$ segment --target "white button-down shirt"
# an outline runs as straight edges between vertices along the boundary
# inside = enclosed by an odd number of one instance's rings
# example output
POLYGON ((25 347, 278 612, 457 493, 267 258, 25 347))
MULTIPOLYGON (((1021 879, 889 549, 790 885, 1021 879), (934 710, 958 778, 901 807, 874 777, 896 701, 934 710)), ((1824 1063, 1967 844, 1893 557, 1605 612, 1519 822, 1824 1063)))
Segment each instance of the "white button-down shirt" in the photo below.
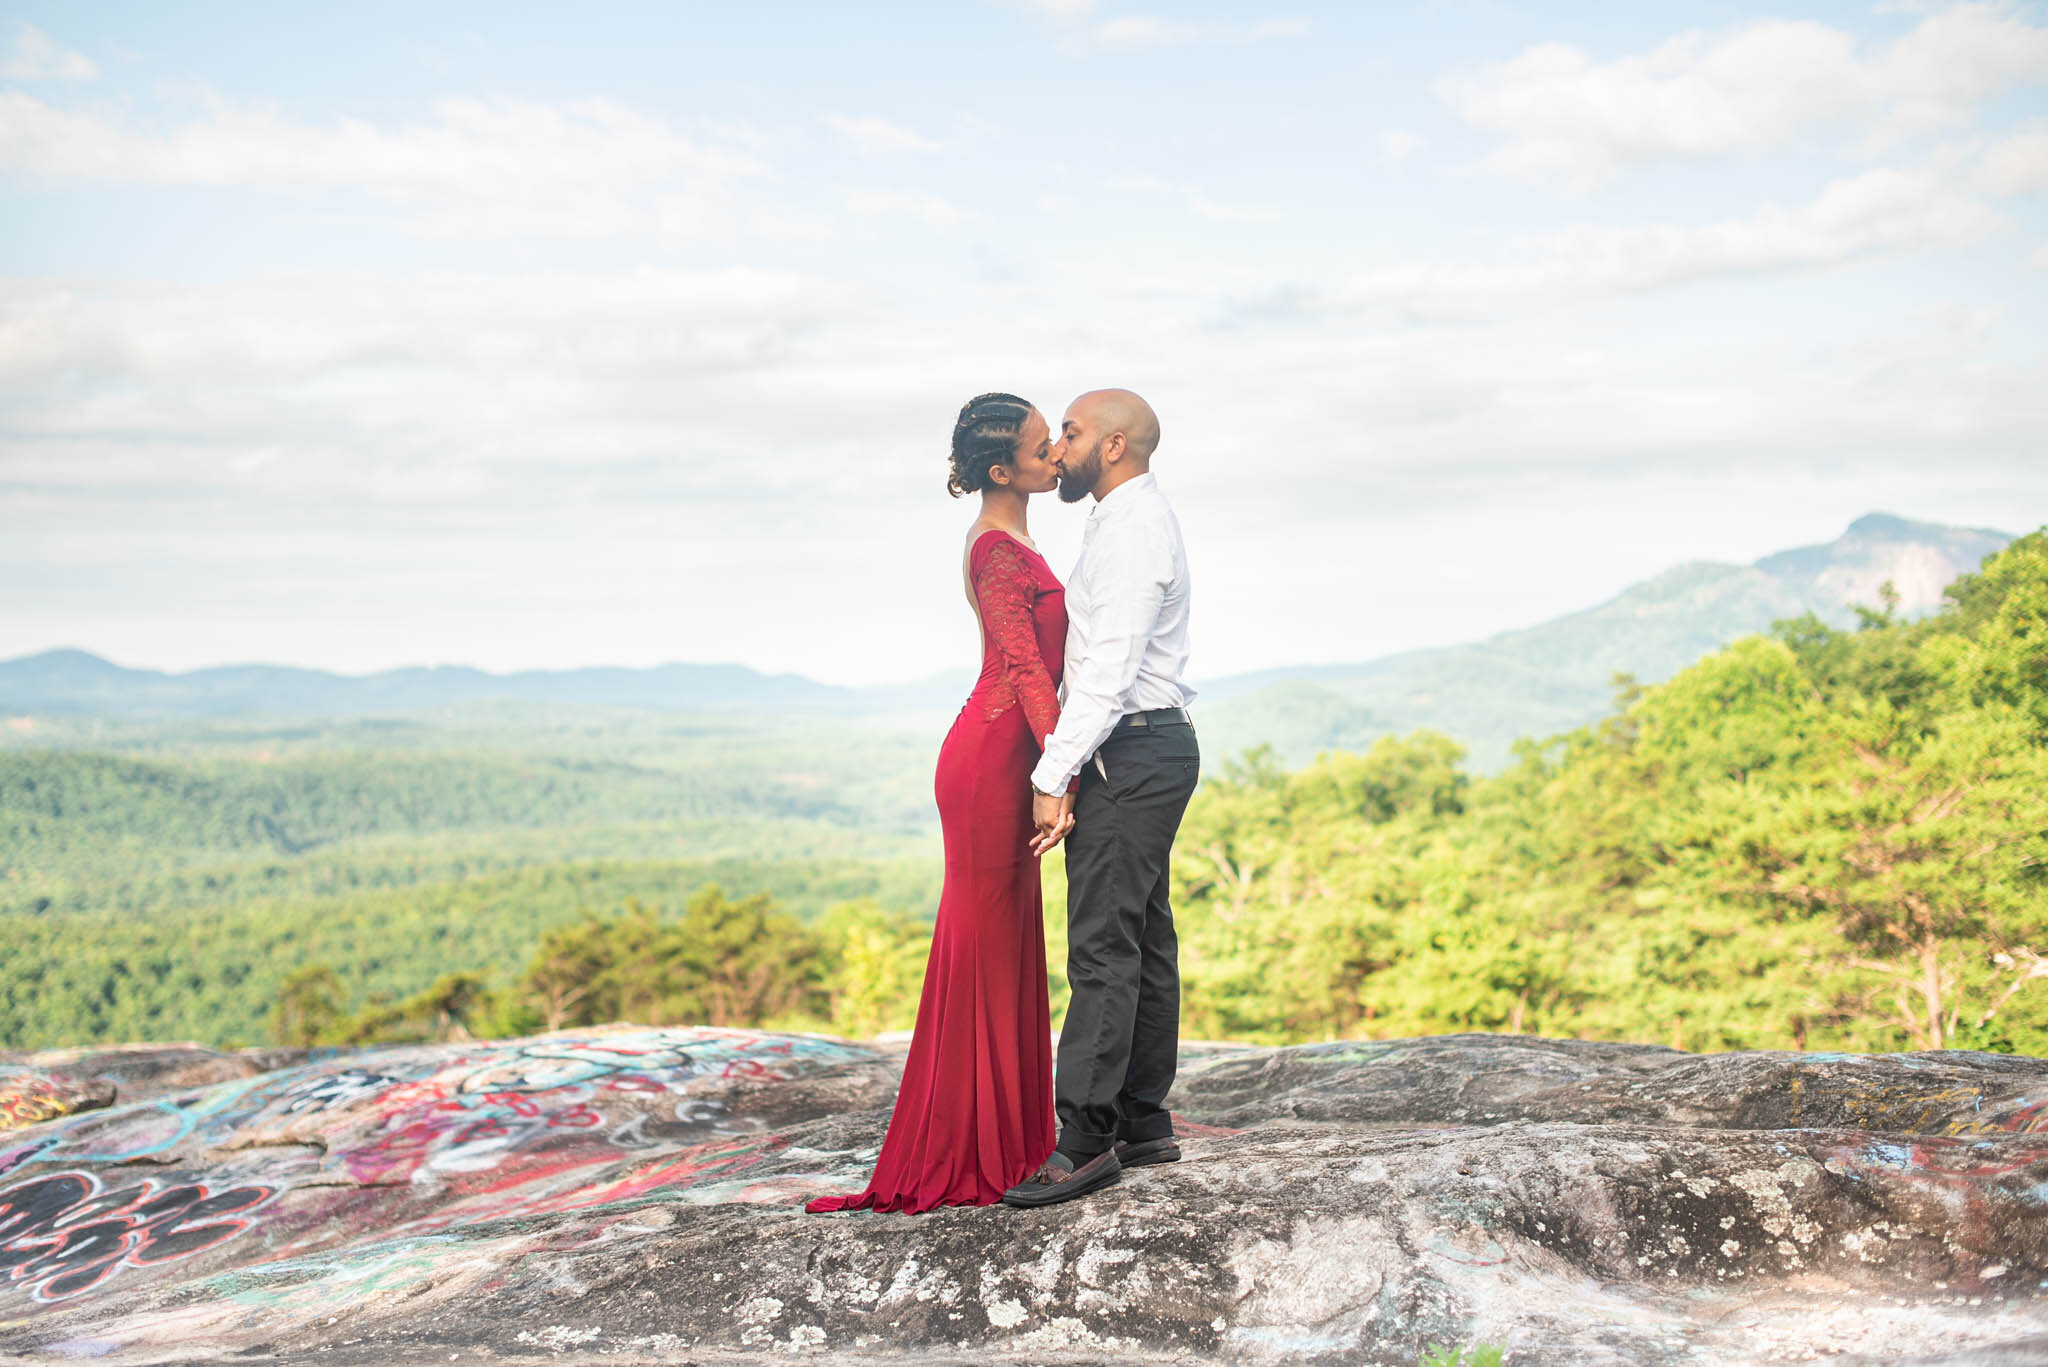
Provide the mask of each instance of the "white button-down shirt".
POLYGON ((1069 619, 1061 716, 1031 777, 1041 791, 1062 792, 1126 714, 1189 705, 1195 693, 1182 681, 1190 655, 1188 631, 1190 580, 1179 523, 1150 473, 1125 482, 1095 504, 1085 531, 1081 552, 1065 590, 1069 619))

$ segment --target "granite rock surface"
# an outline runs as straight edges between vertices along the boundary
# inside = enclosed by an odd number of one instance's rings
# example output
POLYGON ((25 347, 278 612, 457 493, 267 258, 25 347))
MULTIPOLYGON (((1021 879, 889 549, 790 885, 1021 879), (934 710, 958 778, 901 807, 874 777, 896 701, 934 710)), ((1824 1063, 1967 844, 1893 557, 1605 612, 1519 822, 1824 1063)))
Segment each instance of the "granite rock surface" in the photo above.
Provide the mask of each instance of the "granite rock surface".
POLYGON ((1969 1053, 1692 1055, 1662 1048, 1477 1035, 1292 1047, 1190 1046, 1174 1098, 1187 1156, 1082 1201, 1037 1211, 956 1208, 920 1216, 803 1215, 806 1197, 860 1187, 880 1141, 901 1060, 890 1052, 831 1038, 720 1030, 616 1027, 513 1040, 271 1057, 175 1048, 12 1058, 0 1082, 57 1075, 86 1090, 68 1110, 0 1133, 0 1354, 31 1361, 174 1362, 962 1362, 1414 1363, 1424 1345, 1503 1344, 1510 1365, 2048 1362, 2048 1061, 1969 1053))

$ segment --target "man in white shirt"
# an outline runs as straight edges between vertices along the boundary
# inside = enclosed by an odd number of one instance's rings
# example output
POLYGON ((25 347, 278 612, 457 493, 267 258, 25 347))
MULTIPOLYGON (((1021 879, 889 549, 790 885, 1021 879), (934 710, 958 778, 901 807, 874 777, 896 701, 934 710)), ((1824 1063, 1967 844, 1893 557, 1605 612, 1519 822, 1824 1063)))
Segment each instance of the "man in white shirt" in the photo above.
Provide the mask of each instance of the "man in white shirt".
POLYGON ((1054 1090, 1060 1129, 1057 1149, 1037 1173, 1004 1195, 1010 1205, 1034 1206, 1067 1200, 1118 1180, 1123 1167, 1178 1160, 1170 1115, 1163 1107, 1176 1067, 1179 1018, 1177 943, 1170 905, 1169 857, 1179 824, 1199 776, 1199 749, 1185 709, 1194 693, 1182 680, 1188 660, 1189 575, 1179 525, 1150 471, 1160 427, 1151 407, 1128 390, 1103 390, 1081 396, 1067 410, 1052 458, 1060 467, 1062 501, 1096 500, 1066 595, 1069 623, 1061 717, 1032 776, 1037 853, 1067 843, 1070 1001, 1059 1042, 1054 1090))

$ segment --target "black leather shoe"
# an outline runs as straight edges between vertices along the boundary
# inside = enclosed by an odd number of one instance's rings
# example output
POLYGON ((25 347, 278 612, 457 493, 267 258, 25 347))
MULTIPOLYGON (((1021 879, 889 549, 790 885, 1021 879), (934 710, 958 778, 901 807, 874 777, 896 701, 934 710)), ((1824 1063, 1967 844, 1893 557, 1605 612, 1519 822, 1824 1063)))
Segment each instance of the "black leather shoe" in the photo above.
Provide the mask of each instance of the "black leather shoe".
POLYGON ((1068 1157, 1056 1150, 1032 1176, 1007 1191, 1002 1198, 1005 1204, 1020 1207, 1040 1207, 1076 1198, 1120 1180, 1121 1166, 1113 1148, 1089 1159, 1076 1168, 1068 1157))
POLYGON ((1118 1140, 1113 1149, 1122 1168, 1129 1168, 1180 1161, 1181 1151, 1174 1137, 1169 1136, 1159 1139, 1133 1142, 1118 1140))

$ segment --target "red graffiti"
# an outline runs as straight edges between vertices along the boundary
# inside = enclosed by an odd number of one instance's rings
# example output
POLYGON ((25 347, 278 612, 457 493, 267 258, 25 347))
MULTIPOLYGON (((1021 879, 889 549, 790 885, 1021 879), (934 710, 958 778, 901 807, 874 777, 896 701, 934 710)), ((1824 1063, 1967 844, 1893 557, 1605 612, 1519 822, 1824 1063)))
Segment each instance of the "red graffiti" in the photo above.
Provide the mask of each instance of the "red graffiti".
POLYGON ((100 1285, 124 1266, 137 1267, 179 1260, 217 1246, 243 1232, 252 1222, 234 1217, 261 1205, 276 1193, 270 1186, 242 1186, 213 1192, 205 1184, 178 1184, 162 1187, 149 1180, 114 1191, 104 1191, 98 1178, 85 1172, 66 1172, 27 1181, 0 1192, 0 1272, 39 1301, 56 1301, 80 1295, 100 1285))
POLYGON ((512 1132, 499 1116, 485 1116, 457 1132, 453 1141, 457 1146, 508 1137, 512 1132))
POLYGON ((1842 1170, 1856 1177, 1884 1175, 1895 1192, 1925 1191, 1941 1204, 1948 1231, 1944 1238, 1953 1246, 1984 1250, 1996 1243, 1991 1232, 2004 1207, 2015 1201, 2038 1204, 2029 1193, 2039 1188, 2034 1182, 2018 1192, 1998 1180, 2021 1170, 2048 1168, 2048 1144, 2007 1140, 1970 1140, 1923 1136, 1906 1143, 1878 1140, 1834 1150, 1834 1158, 1842 1170))
POLYGON ((2032 1133, 2048 1127, 2048 1098, 2025 1106, 1991 1122, 1996 1128, 2011 1133, 2032 1133))
MULTIPOLYGON (((611 1181, 514 1201, 491 1214, 517 1213, 523 1215, 584 1209, 633 1198, 664 1187, 686 1188, 708 1179, 724 1179, 757 1165, 787 1142, 776 1136, 762 1140, 697 1145, 611 1181)), ((480 1194, 511 1194, 518 1189, 604 1160, 578 1155, 546 1167, 532 1168, 483 1187, 480 1194)), ((464 1212, 464 1218, 477 1218, 475 1210, 464 1212)))
MULTIPOLYGON (((483 1109, 455 1100, 414 1107, 387 1117, 387 1131, 374 1141, 339 1155, 357 1181, 396 1182, 415 1180, 423 1167, 436 1166, 452 1172, 464 1170, 463 1150, 468 1147, 523 1143, 550 1130, 588 1130, 605 1124, 604 1114, 586 1101, 548 1110, 527 1093, 492 1093, 480 1099, 495 1104, 483 1109)), ((609 1151, 594 1156, 594 1161, 605 1161, 616 1156, 609 1151)))
POLYGON ((1220 1138, 1234 1136, 1244 1132, 1240 1129, 1200 1124, 1189 1121, 1176 1113, 1171 1118, 1176 1138, 1220 1138))
POLYGON ((1975 1179, 2003 1175, 2048 1161, 2048 1147, 2037 1143, 2025 1145, 2002 1144, 1994 1147, 1957 1140, 1924 1137, 1910 1146, 1910 1168, 1932 1175, 1975 1179))
POLYGON ((376 1180, 390 1175, 395 1169, 403 1169, 401 1176, 409 1177, 436 1138, 449 1128, 449 1124, 423 1120, 408 1124, 370 1144, 354 1150, 347 1155, 348 1169, 360 1180, 376 1180))
POLYGON ((380 1100, 394 1110, 425 1102, 440 1102, 447 1098, 447 1089, 443 1084, 429 1080, 400 1084, 386 1092, 380 1100))
POLYGON ((661 1094, 669 1089, 660 1079, 651 1078, 644 1074, 625 1074, 606 1084, 606 1091, 653 1094, 661 1094))

